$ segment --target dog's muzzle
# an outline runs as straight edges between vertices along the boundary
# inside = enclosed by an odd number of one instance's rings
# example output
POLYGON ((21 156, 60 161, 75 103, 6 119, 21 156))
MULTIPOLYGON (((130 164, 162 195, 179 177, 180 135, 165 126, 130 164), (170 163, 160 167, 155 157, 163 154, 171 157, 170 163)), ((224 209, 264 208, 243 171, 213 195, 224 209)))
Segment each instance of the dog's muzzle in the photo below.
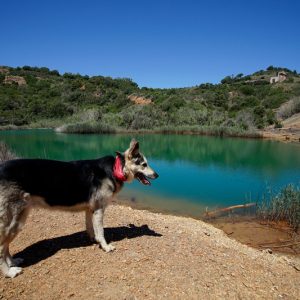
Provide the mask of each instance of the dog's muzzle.
POLYGON ((139 180, 142 184, 147 185, 151 185, 150 181, 146 178, 153 179, 155 179, 159 177, 159 175, 155 172, 151 175, 149 175, 145 176, 145 175, 141 173, 137 173, 135 174, 135 178, 139 180))

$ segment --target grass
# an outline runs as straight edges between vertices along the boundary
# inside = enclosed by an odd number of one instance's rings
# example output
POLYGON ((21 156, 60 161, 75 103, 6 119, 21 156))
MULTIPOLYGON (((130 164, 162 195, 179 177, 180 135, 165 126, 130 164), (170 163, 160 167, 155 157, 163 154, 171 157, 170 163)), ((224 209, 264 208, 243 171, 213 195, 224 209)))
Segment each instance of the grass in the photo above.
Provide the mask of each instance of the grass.
POLYGON ((297 232, 300 226, 300 189, 291 184, 289 184, 282 189, 279 193, 275 195, 270 192, 268 197, 264 196, 262 200, 258 203, 257 210, 257 215, 259 219, 276 222, 283 221, 287 222, 293 230, 297 232))
POLYGON ((115 133, 116 133, 116 129, 105 124, 98 122, 83 122, 81 123, 77 123, 64 125, 56 129, 57 132, 68 133, 91 134, 98 133, 102 134, 115 133))
POLYGON ((192 126, 178 126, 176 127, 172 126, 168 126, 160 127, 153 130, 159 132, 164 133, 189 134, 193 134, 208 135, 217 136, 224 137, 222 136, 235 137, 239 137, 258 138, 262 136, 256 131, 250 130, 243 130, 240 128, 236 127, 218 126, 214 125, 210 126, 199 126, 196 125, 192 126))
POLYGON ((174 126, 167 126, 155 127, 152 129, 126 129, 118 127, 114 127, 98 121, 99 122, 82 122, 67 124, 56 128, 56 132, 68 133, 89 134, 93 134, 97 133, 100 134, 111 133, 109 134, 118 133, 148 133, 177 134, 195 134, 204 135, 237 137, 258 138, 262 136, 256 131, 254 130, 244 130, 240 128, 236 127, 216 126, 200 126, 196 125, 174 126))

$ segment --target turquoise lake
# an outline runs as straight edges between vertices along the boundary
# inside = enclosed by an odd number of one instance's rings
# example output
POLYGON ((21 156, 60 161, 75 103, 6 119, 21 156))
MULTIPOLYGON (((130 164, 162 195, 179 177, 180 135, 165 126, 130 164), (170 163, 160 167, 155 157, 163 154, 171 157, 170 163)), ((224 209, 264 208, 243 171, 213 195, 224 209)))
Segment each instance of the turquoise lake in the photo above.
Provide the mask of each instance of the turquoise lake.
POLYGON ((63 160, 91 159, 107 155, 114 155, 115 151, 125 151, 128 147, 131 138, 135 137, 140 143, 141 152, 145 154, 151 167, 161 176, 153 181, 151 186, 144 186, 137 182, 125 185, 119 197, 119 202, 124 201, 138 207, 148 209, 197 217, 201 216, 206 207, 210 209, 255 201, 270 189, 275 192, 285 185, 291 183, 300 185, 300 144, 284 143, 273 141, 250 139, 209 137, 194 135, 163 135, 155 134, 139 135, 135 134, 95 135, 62 134, 49 130, 36 130, 4 131, 0 132, 0 140, 6 143, 19 157, 34 158, 43 158, 63 160))

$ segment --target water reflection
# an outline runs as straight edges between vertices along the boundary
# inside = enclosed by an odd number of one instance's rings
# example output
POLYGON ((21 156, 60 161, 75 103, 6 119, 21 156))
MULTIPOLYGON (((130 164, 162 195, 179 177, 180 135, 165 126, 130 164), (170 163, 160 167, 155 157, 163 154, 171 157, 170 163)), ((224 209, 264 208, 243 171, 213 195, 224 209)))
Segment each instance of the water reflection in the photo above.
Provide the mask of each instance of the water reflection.
MULTIPOLYGON (((247 198, 253 200, 260 196, 267 186, 277 188, 290 182, 299 184, 300 174, 300 144, 287 144, 271 141, 208 137, 192 135, 187 136, 177 135, 137 135, 136 138, 140 141, 141 149, 146 155, 152 165, 160 175, 159 179, 149 188, 136 183, 126 188, 125 193, 138 193, 137 201, 143 198, 142 193, 146 192, 149 197, 161 197, 165 199, 176 199, 184 205, 188 203, 212 206, 218 205, 222 206, 242 203, 247 198)), ((0 140, 4 141, 19 155, 25 157, 35 157, 68 160, 97 158, 109 154, 114 155, 116 150, 126 150, 133 135, 73 135, 59 134, 49 130, 31 130, 29 131, 18 131, 0 132, 0 140)))

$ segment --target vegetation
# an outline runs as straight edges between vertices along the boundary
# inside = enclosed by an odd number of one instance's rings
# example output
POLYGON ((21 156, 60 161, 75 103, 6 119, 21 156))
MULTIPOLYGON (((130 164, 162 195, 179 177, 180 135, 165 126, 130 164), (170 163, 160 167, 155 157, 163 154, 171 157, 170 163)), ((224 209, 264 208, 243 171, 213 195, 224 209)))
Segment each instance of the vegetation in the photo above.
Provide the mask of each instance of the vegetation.
POLYGON ((115 129, 108 126, 109 125, 104 124, 97 122, 99 123, 80 123, 64 125, 61 127, 57 128, 58 133, 59 132, 70 133, 100 133, 104 134, 109 133, 115 133, 116 131, 115 129))
POLYGON ((279 221, 286 221, 296 232, 300 226, 300 189, 292 185, 288 185, 281 190, 276 196, 270 193, 269 197, 264 197, 261 202, 258 203, 257 213, 259 217, 265 220, 278 222, 279 221))
POLYGON ((300 111, 300 97, 297 97, 293 98, 289 101, 280 107, 280 108, 277 112, 277 116, 282 119, 284 119, 288 118, 294 114, 299 113, 300 111))
MULTIPOLYGON (((270 124, 280 124, 274 111, 290 99, 300 99, 300 75, 295 71, 271 66, 254 74, 245 76, 241 73, 235 76, 227 76, 218 84, 207 83, 188 88, 158 89, 140 87, 130 79, 126 78, 113 79, 109 77, 97 76, 88 77, 77 74, 66 73, 62 75, 57 71, 44 68, 26 66, 17 68, 5 67, 0 67, 0 126, 58 127, 67 124, 73 124, 63 127, 69 132, 107 132, 127 130, 155 130, 180 131, 186 128, 205 130, 221 135, 225 134, 242 135, 246 132, 262 128, 270 124), (285 70, 289 78, 285 82, 274 84, 269 84, 269 78, 281 70, 285 70), (151 104, 143 105, 137 104, 130 100, 131 96, 136 96, 151 100, 151 104)), ((299 102, 291 110, 299 111, 299 102)))

